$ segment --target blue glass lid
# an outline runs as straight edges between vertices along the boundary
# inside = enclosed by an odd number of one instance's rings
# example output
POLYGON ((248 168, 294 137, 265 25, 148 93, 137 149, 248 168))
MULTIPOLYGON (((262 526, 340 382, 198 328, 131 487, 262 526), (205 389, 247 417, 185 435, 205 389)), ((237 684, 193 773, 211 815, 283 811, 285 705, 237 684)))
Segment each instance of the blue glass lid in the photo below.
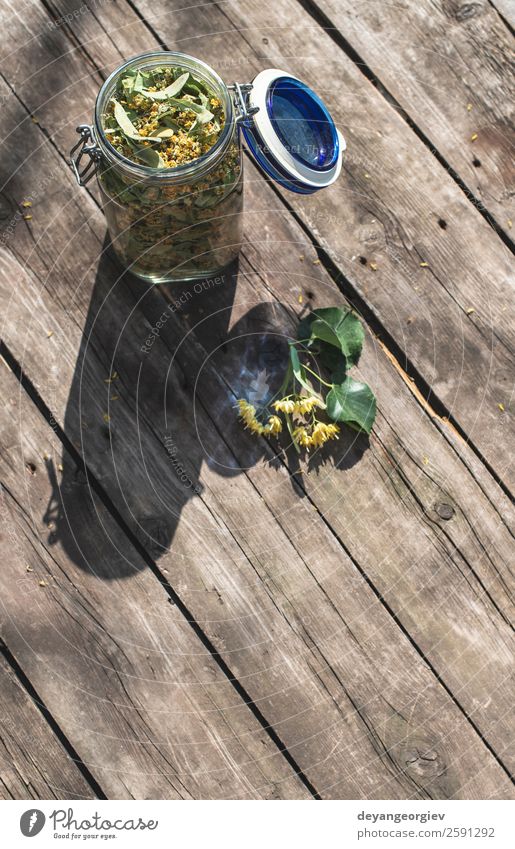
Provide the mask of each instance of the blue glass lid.
POLYGON ((248 94, 248 112, 255 112, 242 123, 244 137, 253 156, 269 176, 288 189, 300 193, 312 193, 333 183, 341 171, 342 155, 346 145, 343 137, 337 129, 327 108, 318 95, 297 78, 277 69, 269 69, 259 73, 253 81, 248 94))

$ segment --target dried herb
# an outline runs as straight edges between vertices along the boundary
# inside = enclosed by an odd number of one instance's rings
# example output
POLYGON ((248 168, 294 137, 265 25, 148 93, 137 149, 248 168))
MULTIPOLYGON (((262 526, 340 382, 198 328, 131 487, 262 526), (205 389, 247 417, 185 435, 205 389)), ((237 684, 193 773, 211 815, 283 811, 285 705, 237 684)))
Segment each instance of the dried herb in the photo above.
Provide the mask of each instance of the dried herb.
POLYGON ((358 364, 364 340, 363 327, 358 317, 350 309, 333 307, 315 310, 299 324, 297 341, 289 342, 289 361, 284 380, 277 399, 271 399, 260 411, 243 398, 238 401, 238 413, 244 424, 252 433, 269 437, 283 432, 283 420, 297 450, 319 447, 329 440, 338 437, 340 422, 356 430, 370 434, 376 416, 376 399, 370 387, 350 376, 347 370, 358 364))
POLYGON ((117 151, 133 161, 143 161, 151 167, 163 167, 172 168, 192 161, 206 153, 216 141, 225 123, 225 117, 221 102, 202 80, 192 78, 191 73, 179 67, 160 67, 149 71, 129 71, 118 80, 115 92, 103 117, 103 127, 112 145, 117 151), (147 156, 141 152, 149 149, 158 155, 147 156))
POLYGON ((231 261, 237 253, 241 235, 240 215, 242 199, 241 160, 236 129, 224 155, 218 165, 198 180, 181 181, 159 180, 145 172, 145 168, 158 169, 162 176, 178 166, 191 163, 208 152, 220 137, 226 118, 221 101, 205 82, 179 66, 161 66, 148 71, 130 70, 119 77, 102 119, 102 126, 113 149, 142 168, 140 178, 125 169, 101 160, 99 171, 100 183, 105 195, 105 210, 114 247, 125 265, 141 276, 156 280, 209 274, 231 261))

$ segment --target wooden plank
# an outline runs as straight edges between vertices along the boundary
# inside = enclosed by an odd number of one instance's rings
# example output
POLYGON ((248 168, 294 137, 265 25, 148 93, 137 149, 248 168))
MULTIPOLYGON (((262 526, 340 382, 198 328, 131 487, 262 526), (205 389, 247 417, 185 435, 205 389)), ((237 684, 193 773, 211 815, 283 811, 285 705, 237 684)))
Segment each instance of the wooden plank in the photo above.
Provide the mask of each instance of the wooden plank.
POLYGON ((3 639, 92 774, 109 798, 311 798, 309 793, 198 638, 187 621, 152 574, 89 487, 79 469, 63 457, 72 478, 58 484, 56 465, 62 448, 53 431, 2 363, 0 383, 5 405, 1 422, 6 446, 0 465, 0 473, 4 488, 3 512, 10 526, 9 557, 4 557, 2 575, 3 639), (60 507, 66 510, 63 528, 54 515, 60 507))
MULTIPOLYGON (((311 572, 334 538, 320 522, 313 532, 320 545, 305 563, 273 518, 260 505, 253 485, 239 477, 236 498, 256 520, 258 539, 249 543, 249 530, 219 514, 228 498, 228 483, 207 465, 202 468, 203 513, 189 487, 178 487, 163 446, 163 378, 170 355, 163 351, 164 338, 157 341, 151 359, 140 355, 150 325, 136 309, 127 300, 126 282, 113 286, 118 277, 107 256, 99 266, 95 288, 88 261, 100 248, 94 232, 101 232, 102 220, 86 195, 82 214, 67 179, 55 195, 46 198, 38 213, 38 238, 60 210, 60 245, 41 239, 34 253, 21 230, 12 246, 23 255, 27 269, 17 268, 19 284, 10 305, 6 339, 20 357, 42 395, 52 399, 52 408, 72 439, 80 438, 78 426, 85 423, 80 448, 134 528, 139 528, 182 595, 187 598, 214 641, 321 792, 337 798, 346 792, 375 798, 381 793, 445 796, 487 792, 500 796, 510 792, 497 765, 494 770, 488 754, 480 782, 473 778, 485 763, 485 753, 468 723, 412 648, 338 545, 332 552, 332 571, 345 570, 337 601, 326 597, 311 572), (367 645, 369 631, 363 614, 373 608, 382 651, 390 652, 391 689, 384 701, 367 645), (119 373, 120 406, 110 410, 113 437, 107 447, 102 415, 111 385, 102 385, 113 367, 119 373), (411 768, 405 744, 443 747, 426 774, 416 755, 411 768), (28 328, 27 317, 34 313, 34 282, 28 278, 29 268, 46 282, 38 302, 37 323, 28 328), (342 639, 342 619, 361 629, 355 654, 342 639), (69 268, 83 268, 86 276, 72 292, 69 268), (45 368, 41 368, 43 347, 50 324, 54 325, 45 368), (14 328, 26 327, 32 340, 25 348, 14 328), (145 365, 136 400, 134 394, 141 363, 145 365), (394 720, 398 711, 409 718, 407 726, 394 720), (53 272, 48 278, 40 245, 53 272), (461 761, 464 751, 477 765, 461 761), (331 660, 320 657, 320 642, 331 660), (324 645, 330 635, 336 635, 329 649, 324 645), (291 582, 276 584, 291 573, 291 582), (81 349, 80 328, 86 326, 81 349), (299 610, 298 594, 306 596, 299 610), (199 559, 199 534, 204 547, 199 559), (392 751, 396 768, 390 772, 392 751)), ((167 408, 170 429, 189 480, 195 483, 213 425, 196 409, 202 444, 187 425, 193 420, 191 386, 195 347, 187 349, 182 367, 170 377, 173 405, 167 408)), ((229 282, 211 292, 216 303, 229 309, 233 295, 229 282)), ((299 505, 285 475, 280 489, 292 513, 299 505)), ((224 420, 235 432, 233 448, 245 440, 228 405, 224 420)), ((46 147, 38 152, 40 171, 53 171, 51 151, 46 147)), ((172 316, 166 326, 172 336, 166 340, 174 349, 181 336, 172 316)), ((270 470, 260 492, 276 486, 276 473, 270 470)), ((30 131, 15 140, 31 150, 30 131)), ((229 455, 224 465, 237 470, 240 464, 229 455)), ((67 481, 71 472, 64 466, 63 475, 67 481)))
MULTIPOLYGON (((345 549, 363 569, 445 681, 470 708, 474 721, 480 716, 476 704, 489 705, 495 680, 495 715, 487 722, 491 729, 508 717, 511 685, 506 675, 514 645, 509 623, 513 618, 512 526, 514 513, 507 498, 491 503, 491 493, 480 492, 486 478, 484 470, 456 438, 453 452, 441 437, 447 427, 416 404, 400 374, 392 375, 391 361, 368 337, 369 349, 359 367, 363 377, 378 388, 380 414, 370 452, 353 434, 342 435, 340 445, 327 456, 311 462, 302 478, 302 490, 330 526, 345 549), (483 609, 483 627, 478 625, 478 599, 483 609), (478 626, 484 635, 480 646, 476 644, 478 626), (352 491, 352 504, 348 506, 345 492, 352 491), (500 664, 493 674, 491 662, 500 664)), ((252 468, 262 449, 252 449, 252 437, 244 445, 231 408, 216 380, 217 373, 225 378, 234 398, 244 393, 238 362, 250 363, 241 344, 230 354, 229 342, 261 332, 294 335, 296 323, 290 317, 298 307, 299 292, 306 301, 315 281, 297 272, 291 251, 278 257, 274 242, 296 244, 294 228, 285 226, 282 212, 275 216, 269 206, 260 218, 253 203, 252 226, 268 227, 273 239, 257 245, 250 262, 243 258, 237 302, 232 309, 234 325, 221 354, 216 352, 220 342, 204 315, 221 307, 219 294, 186 307, 190 328, 201 322, 200 340, 205 349, 196 361, 190 352, 175 351, 180 330, 162 333, 179 368, 195 375, 196 394, 216 422, 220 438, 229 444, 237 463, 222 455, 215 439, 198 436, 214 468, 243 467, 275 517, 310 565, 328 546, 313 538, 313 517, 309 507, 296 522, 293 518, 298 513, 288 477, 281 484, 260 466, 252 468), (253 305, 263 282, 263 296, 276 296, 266 311, 253 305), (284 302, 290 315, 284 316, 284 302)), ((226 504, 220 487, 217 507, 211 508, 222 514, 227 525, 243 530, 240 545, 251 552, 264 548, 245 539, 254 529, 244 515, 257 515, 257 507, 250 508, 247 498, 226 504)), ((162 311, 158 290, 154 306, 146 295, 143 309, 153 327, 162 311)), ((324 281, 328 289, 316 305, 334 304, 338 293, 324 281)), ((330 582, 329 598, 339 607, 337 583, 330 582)), ((501 738, 497 738, 504 757, 512 757, 501 738)), ((297 232, 299 248, 309 255, 297 232)), ((246 389, 250 379, 244 369, 246 389)))
POLYGON ((510 220, 515 218, 513 199, 515 179, 513 135, 514 103, 514 86, 512 62, 512 36, 490 2, 464 4, 450 0, 424 0, 401 7, 393 3, 379 3, 375 0, 361 0, 357 3, 344 0, 308 0, 308 6, 338 42, 339 35, 353 48, 428 140, 508 236, 512 237, 510 220))
POLYGON ((175 10, 159 0, 137 0, 136 4, 164 42, 201 56, 229 79, 248 79, 265 66, 281 67, 309 81, 319 80, 320 66, 324 67, 324 80, 338 80, 337 87, 323 81, 317 86, 348 139, 344 176, 331 189, 307 198, 284 192, 284 198, 330 256, 350 287, 373 312, 378 322, 406 354, 412 377, 418 372, 434 397, 433 406, 439 401, 479 453, 508 487, 513 487, 514 474, 508 446, 515 438, 515 425, 510 405, 513 369, 513 326, 509 319, 514 303, 511 254, 443 168, 436 167, 435 159, 394 110, 295 0, 262 4, 249 0, 175 10))
MULTIPOLYGON (((219 527, 225 520, 227 532, 235 536, 240 526, 239 543, 245 542, 258 578, 232 555, 233 566, 222 568, 185 545, 194 523, 186 506, 169 555, 161 549, 161 564, 193 606, 210 634, 268 715, 277 718, 277 728, 287 740, 293 740, 292 750, 296 758, 313 757, 312 746, 319 752, 320 765, 308 762, 309 772, 327 777, 319 790, 340 797, 351 778, 343 773, 343 761, 357 783, 353 791, 368 797, 377 766, 373 758, 392 759, 405 780, 399 787, 400 794, 444 797, 472 794, 506 795, 510 791, 502 776, 476 748, 469 724, 447 700, 413 651, 409 651, 399 633, 355 573, 351 564, 329 537, 320 539, 313 528, 313 545, 318 542, 322 549, 302 551, 302 559, 285 535, 278 536, 271 522, 264 519, 257 495, 248 487, 237 490, 236 503, 242 504, 240 516, 234 510, 229 522, 223 511, 224 499, 233 502, 225 483, 215 474, 202 477, 209 509, 216 512, 219 527), (328 711, 322 695, 327 691, 340 707, 328 729, 328 711), (388 668, 397 670, 393 682, 386 686, 383 663, 377 664, 379 654, 388 668), (370 742, 359 729, 358 717, 366 726, 377 751, 368 755, 370 742), (317 570, 320 550, 324 551, 324 568, 314 581, 307 570, 317 570), (273 604, 288 621, 288 629, 266 607, 273 604), (251 513, 260 531, 253 534, 243 519, 251 513), (348 690, 353 698, 353 710, 346 709, 343 693, 348 690), (423 752, 431 750, 430 763, 425 770, 423 752), (339 575, 334 587, 324 585, 332 575, 339 575), (372 612, 375 625, 373 637, 367 619, 372 612), (305 671, 299 659, 308 656, 310 666, 305 671), (305 735, 310 725, 313 743, 305 735), (480 770, 481 781, 470 778, 480 770), (344 732, 350 723, 353 734, 344 732)), ((63 528, 63 517, 77 502, 76 491, 69 503, 66 498, 56 518, 55 535, 72 556, 63 528)), ((158 548, 167 542, 164 518, 154 511, 152 528, 158 548)), ((131 466, 130 483, 149 504, 152 492, 143 490, 136 467, 131 466)), ((311 520, 306 506, 298 515, 295 538, 301 539, 300 531, 311 520)), ((61 488, 64 493, 70 485, 71 469, 65 458, 61 488)), ((209 550, 215 545, 204 519, 201 530, 209 550)), ((191 455, 182 443, 179 456, 189 458, 187 473, 191 477, 191 455)), ((383 779, 381 792, 399 793, 383 779)), ((106 457, 100 455, 97 469, 106 473, 106 457)), ((296 510, 296 498, 284 507, 288 515, 296 510)), ((209 430, 202 427, 201 438, 208 449, 209 430)), ((86 435, 87 454, 92 460, 93 442, 86 435)), ((283 504, 287 479, 276 496, 283 504)), ((116 469, 121 472, 122 456, 116 451, 116 469)), ((148 465, 151 478, 157 481, 157 471, 148 465)), ((261 489, 266 493, 272 483, 269 478, 261 489)), ((160 496, 166 497, 161 473, 160 496)), ((127 499, 127 482, 119 481, 127 499)), ((87 382, 85 366, 83 373, 83 393, 87 382)))
POLYGON ((69 799, 73 798, 90 799, 97 797, 77 766, 51 729, 4 657, 0 654, 0 799, 69 799))
MULTIPOLYGON (((115 321, 98 308, 113 281, 111 263, 102 269, 83 336, 83 352, 77 360, 77 343, 80 339, 84 300, 72 298, 62 313, 61 296, 54 292, 44 308, 45 293, 38 312, 40 327, 61 324, 65 337, 55 330, 52 337, 58 345, 58 359, 33 345, 28 359, 46 363, 38 375, 30 366, 30 375, 40 389, 46 381, 56 418, 64 423, 68 436, 79 444, 87 462, 115 497, 135 532, 139 534, 154 556, 164 555, 161 566, 180 593, 191 597, 200 623, 242 680, 292 752, 309 769, 310 775, 330 796, 380 798, 386 795, 401 799, 412 790, 412 782, 382 762, 365 727, 344 693, 337 700, 312 673, 308 661, 315 667, 315 656, 271 603, 270 596, 237 545, 206 506, 193 497, 192 487, 181 483, 160 438, 155 440, 161 423, 148 424, 146 402, 141 394, 135 409, 131 389, 137 386, 137 374, 125 372, 133 367, 148 328, 138 312, 126 329, 132 337, 119 334, 131 308, 120 289, 116 303, 107 299, 115 321), (108 319, 110 341, 123 345, 123 368, 118 368, 120 405, 112 411, 109 427, 103 422, 104 395, 113 391, 103 382, 112 369, 111 354, 102 343, 97 347, 97 331, 104 337, 104 319, 108 319), (77 403, 76 391, 87 403, 77 403), (80 431, 85 435, 84 445, 80 446, 80 431), (87 339, 94 322, 94 338, 87 339), (173 546, 167 551, 174 530, 173 546)), ((88 523, 72 516, 86 512, 90 497, 87 487, 73 486, 74 471, 64 457, 60 494, 51 513, 53 541, 59 542, 80 573, 92 559, 101 577, 109 581, 112 574, 108 559, 89 554, 90 532, 80 535, 80 557, 68 526, 78 533, 88 523)), ((38 285, 30 280, 27 290, 22 285, 9 310, 9 323, 20 341, 19 327, 27 320, 38 285)), ((191 441, 191 433, 178 434, 174 423, 171 430, 178 455, 186 467, 188 480, 196 481, 191 467, 196 459, 184 437, 191 441)), ((177 414, 184 421, 189 400, 179 385, 173 387, 177 414)), ((140 383, 156 404, 156 375, 154 371, 140 383)), ((492 766, 492 793, 499 789, 497 769, 492 766)), ((17 348, 16 339, 7 331, 5 341, 17 348)), ((75 254, 75 260, 84 255, 82 247, 75 254)), ((47 209, 51 218, 54 213, 52 201, 47 209)), ((45 346, 47 332, 40 332, 45 346)), ((122 562, 116 568, 126 574, 122 562)))
POLYGON ((491 0, 491 3, 497 10, 509 26, 515 27, 515 5, 513 0, 491 0))
MULTIPOLYGON (((327 67, 326 76, 342 81, 338 89, 320 89, 349 139, 345 174, 336 186, 311 198, 284 196, 327 251, 354 291, 373 312, 379 323, 407 354, 410 375, 420 372, 423 393, 430 385, 434 406, 442 402, 459 428, 508 488, 512 485, 513 471, 508 446, 515 437, 515 427, 510 404, 513 368, 513 335, 508 317, 514 305, 510 255, 442 168, 435 168, 434 159, 387 103, 294 0, 271 4, 265 33, 262 14, 251 0, 223 6, 223 12, 213 5, 171 11, 168 5, 141 0, 139 7, 161 37, 180 49, 199 52, 228 78, 250 79, 265 63, 282 66, 307 79, 316 78, 321 60, 327 67)), ((36 37, 30 57, 21 55, 9 78, 50 134, 57 131, 64 144, 72 143, 75 124, 92 116, 86 93, 93 104, 95 85, 87 85, 91 67, 69 50, 65 28, 60 27, 40 46, 36 37), (66 98, 70 119, 64 122, 58 99, 46 97, 48 89, 58 91, 73 64, 79 83, 66 85, 66 98), (50 39, 55 58, 49 65, 44 54, 50 39), (36 82, 33 67, 42 69, 36 82)), ((122 18, 117 4, 107 4, 99 14, 106 29, 101 29, 95 17, 88 15, 75 25, 78 38, 86 27, 88 61, 110 69, 120 60, 119 52, 133 53, 141 32, 141 23, 128 8, 122 18), (116 50, 106 31, 117 31, 116 50), (124 52, 124 33, 131 35, 124 52), (110 14, 116 15, 110 28, 110 14)), ((141 37, 141 50, 157 46, 149 31, 141 37)), ((8 14, 4 22, 14 41, 17 22, 8 14)), ((45 18, 34 20, 34 32, 40 32, 45 18)), ((65 13, 65 5, 55 2, 56 10, 65 13)))

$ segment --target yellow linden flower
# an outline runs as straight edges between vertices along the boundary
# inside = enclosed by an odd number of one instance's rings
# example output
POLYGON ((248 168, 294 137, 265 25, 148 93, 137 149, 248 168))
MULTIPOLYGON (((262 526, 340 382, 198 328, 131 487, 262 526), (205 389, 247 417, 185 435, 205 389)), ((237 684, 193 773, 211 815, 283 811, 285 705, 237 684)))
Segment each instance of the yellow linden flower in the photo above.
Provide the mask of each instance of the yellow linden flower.
POLYGON ((302 426, 296 428, 293 432, 293 438, 300 446, 308 448, 311 444, 311 438, 306 428, 302 426))
POLYGON ((239 410, 239 415, 244 419, 252 419, 255 415, 255 410, 254 406, 250 404, 245 399, 240 399, 237 403, 239 410))
POLYGON ((289 413, 293 413, 295 410, 295 402, 290 399, 282 399, 275 402, 272 405, 276 411, 280 412, 289 413))
POLYGON ((246 427, 253 433, 257 435, 263 434, 265 429, 263 425, 255 418, 245 423, 246 427))
POLYGON ((268 419, 268 423, 265 427, 264 431, 266 434, 270 434, 274 435, 280 433, 282 430, 282 422, 278 416, 273 415, 268 419))
POLYGON ((314 396, 308 397, 303 397, 296 401, 294 407, 294 412, 302 414, 310 413, 313 409, 315 407, 323 408, 324 406, 322 402, 318 398, 314 396))
POLYGON ((257 419, 255 407, 243 399, 239 399, 237 403, 239 410, 239 417, 242 418, 246 428, 256 435, 269 435, 280 432, 282 428, 281 422, 279 418, 275 416, 270 417, 268 425, 265 426, 257 419))
POLYGON ((255 421, 257 421, 255 415, 255 407, 245 400, 240 398, 237 403, 239 410, 239 415, 243 420, 248 427, 249 425, 255 421))
POLYGON ((322 422, 317 422, 314 427, 311 438, 311 444, 317 447, 322 445, 331 438, 338 438, 339 429, 337 425, 331 424, 326 424, 322 422))

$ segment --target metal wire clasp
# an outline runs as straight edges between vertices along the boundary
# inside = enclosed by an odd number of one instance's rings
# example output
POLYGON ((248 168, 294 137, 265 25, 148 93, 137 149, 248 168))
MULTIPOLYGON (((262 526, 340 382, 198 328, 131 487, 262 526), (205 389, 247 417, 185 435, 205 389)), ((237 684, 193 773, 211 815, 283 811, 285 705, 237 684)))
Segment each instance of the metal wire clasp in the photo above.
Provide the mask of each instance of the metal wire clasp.
POLYGON ((96 165, 100 159, 101 153, 100 149, 96 143, 94 134, 94 130, 92 126, 85 124, 81 124, 76 128, 76 132, 80 134, 80 138, 76 145, 70 150, 70 163, 79 186, 85 186, 96 171, 96 165), (85 154, 89 156, 89 160, 81 172, 80 168, 80 163, 82 158, 85 154), (74 155, 80 147, 78 154, 74 155))
POLYGON ((228 86, 228 89, 235 92, 235 104, 237 112, 236 122, 245 124, 247 126, 251 125, 250 117, 259 111, 259 106, 251 107, 248 106, 248 93, 252 90, 253 86, 252 83, 242 84, 236 82, 228 86))

